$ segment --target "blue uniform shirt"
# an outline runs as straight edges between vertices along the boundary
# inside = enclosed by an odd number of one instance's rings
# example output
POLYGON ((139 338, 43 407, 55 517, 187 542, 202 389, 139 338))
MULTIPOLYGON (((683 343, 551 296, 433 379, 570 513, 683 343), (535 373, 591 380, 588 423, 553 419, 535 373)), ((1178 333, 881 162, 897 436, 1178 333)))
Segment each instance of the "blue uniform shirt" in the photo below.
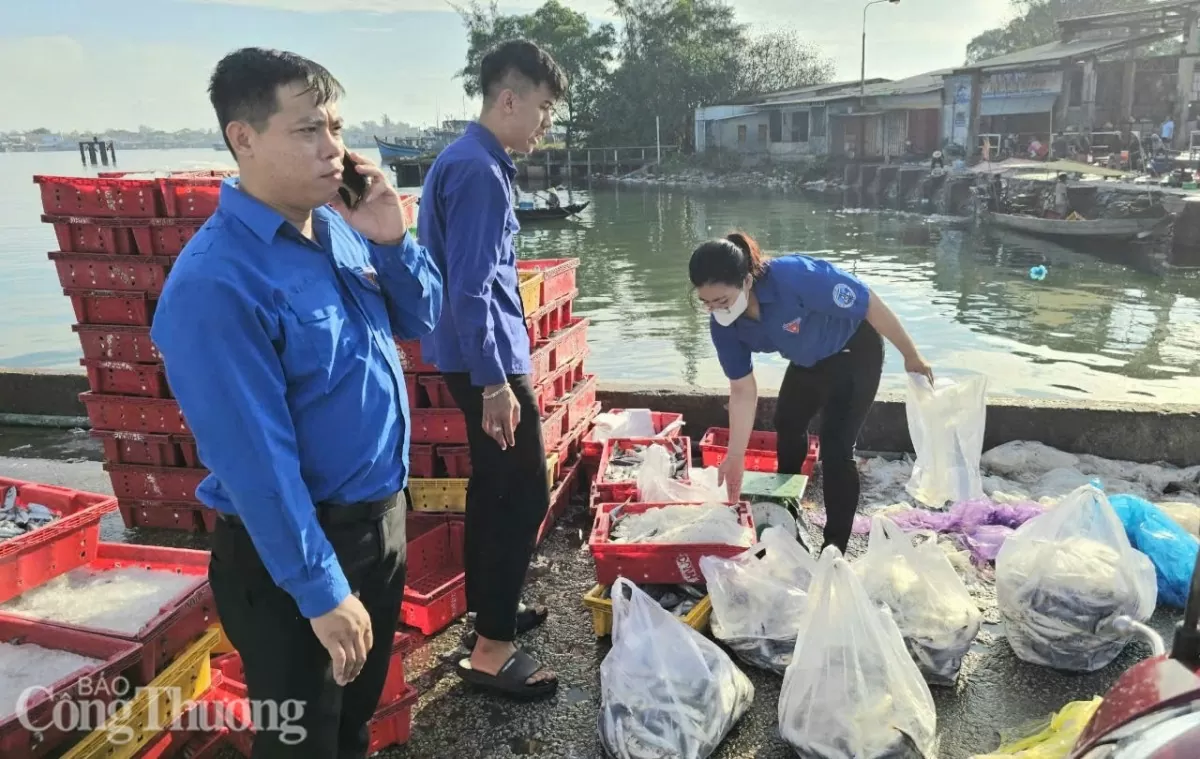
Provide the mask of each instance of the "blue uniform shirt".
POLYGON ((408 236, 397 246, 371 245, 328 206, 313 211, 314 242, 306 238, 277 212, 238 189, 233 178, 222 185, 219 208, 190 241, 173 268, 156 310, 151 335, 164 359, 168 381, 197 440, 199 456, 211 472, 196 491, 201 502, 241 519, 273 580, 295 599, 303 616, 310 618, 329 612, 349 594, 349 585, 316 516, 315 503, 346 504, 388 497, 406 486, 409 437, 407 395, 393 336, 416 338, 431 330, 441 311, 441 278, 426 252, 408 236))
POLYGON ((512 184, 516 166, 494 135, 477 123, 471 123, 465 134, 441 152, 425 179, 419 213, 419 235, 445 277, 443 316, 432 334, 422 339, 423 358, 445 372, 467 372, 476 387, 505 383, 507 376, 531 372, 530 349, 515 264, 514 237, 519 228, 512 203, 512 184))
POLYGON ((742 379, 752 372, 752 353, 777 353, 798 366, 807 367, 841 351, 865 319, 869 302, 869 290, 860 280, 825 261, 800 255, 790 255, 768 260, 765 274, 752 287, 761 307, 760 319, 756 321, 744 315, 729 326, 721 326, 713 318, 710 327, 712 339, 721 365, 728 379, 742 379))

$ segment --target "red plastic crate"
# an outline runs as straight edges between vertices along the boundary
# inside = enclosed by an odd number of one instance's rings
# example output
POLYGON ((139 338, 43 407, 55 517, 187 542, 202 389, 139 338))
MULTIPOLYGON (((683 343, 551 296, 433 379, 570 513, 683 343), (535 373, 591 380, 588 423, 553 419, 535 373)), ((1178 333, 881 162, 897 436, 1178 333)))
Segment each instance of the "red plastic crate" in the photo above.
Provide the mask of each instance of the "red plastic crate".
POLYGON ((541 385, 552 377, 552 373, 556 368, 553 359, 553 345, 548 341, 543 340, 538 342, 531 351, 531 382, 536 387, 541 385))
POLYGON ((551 451, 557 449, 566 434, 565 421, 567 414, 566 407, 561 406, 551 411, 542 419, 542 431, 544 450, 551 451))
POLYGON ((114 497, 56 486, 0 477, 0 504, 15 487, 17 506, 40 504, 62 515, 61 519, 25 534, 0 543, 0 604, 51 579, 86 563, 95 557, 99 540, 99 524, 103 516, 118 507, 114 497))
POLYGON ((412 709, 419 699, 419 693, 415 687, 408 686, 403 695, 395 703, 376 712, 368 724, 369 734, 368 755, 393 746, 403 745, 411 739, 412 709))
POLYGON ((157 179, 158 186, 162 196, 165 215, 172 218, 207 218, 215 212, 219 204, 220 188, 224 180, 220 177, 178 175, 172 177, 157 179))
POLYGON ((162 363, 147 364, 86 358, 79 361, 86 370, 90 388, 94 392, 100 394, 163 398, 172 397, 162 363))
POLYGON ((174 501, 187 502, 196 500, 195 492, 200 483, 209 475, 208 470, 199 468, 173 468, 105 463, 103 468, 109 473, 115 495, 120 499, 159 501, 174 501))
MULTIPOLYGON (((760 431, 752 431, 746 454, 746 471, 773 473, 778 472, 777 449, 777 436, 776 432, 760 431)), ((709 428, 699 443, 703 466, 708 467, 718 467, 724 460, 728 452, 729 432, 728 428, 709 428)), ((808 451, 800 472, 806 476, 812 476, 820 454, 819 436, 809 434, 808 439, 808 451)))
POLYGON ((571 294, 576 288, 576 271, 580 262, 577 258, 561 258, 517 261, 518 271, 536 271, 542 273, 543 277, 541 288, 543 303, 552 303, 571 294))
MULTIPOLYGON (((600 412, 602 406, 598 401, 588 412, 583 421, 569 432, 556 451, 559 457, 560 465, 566 466, 575 462, 582 452, 583 438, 590 432, 593 421, 600 412)), ((581 476, 590 476, 590 472, 594 471, 594 467, 581 471, 581 476)), ((598 457, 596 463, 598 466, 598 457)))
POLYGON ((177 256, 205 222, 200 219, 131 218, 111 218, 43 215, 42 220, 53 225, 60 250, 68 252, 152 256, 177 256))
POLYGON ((54 262, 61 285, 66 289, 87 289, 120 292, 130 292, 160 295, 170 270, 173 259, 166 257, 104 255, 89 253, 69 253, 60 251, 48 253, 48 258, 54 262))
POLYGON ((127 179, 34 175, 33 182, 40 185, 44 213, 52 215, 147 218, 158 216, 160 208, 158 188, 153 179, 127 179))
POLYGON ((186 436, 135 432, 92 430, 90 436, 101 441, 105 451, 105 461, 110 463, 160 467, 195 467, 199 466, 194 439, 186 436))
POLYGON ((421 375, 417 378, 429 399, 430 408, 443 409, 454 409, 458 408, 450 392, 447 384, 443 376, 439 374, 432 375, 421 375))
POLYGON ((462 515, 442 515, 435 513, 409 512, 407 522, 407 573, 409 577, 420 577, 438 570, 446 562, 446 557, 454 554, 453 540, 462 541, 463 537, 461 530, 463 522, 462 515), (433 518, 418 518, 414 515, 425 516, 429 513, 433 518), (458 525, 453 531, 450 525, 458 525))
POLYGON ((468 446, 437 446, 437 453, 447 477, 454 478, 469 478, 472 472, 470 455, 468 446))
POLYGON ((569 393, 558 401, 556 405, 565 407, 567 411, 565 430, 569 431, 573 429, 590 414, 592 408, 596 402, 597 392, 597 379, 595 375, 586 375, 582 382, 576 384, 569 393))
POLYGON ((217 515, 214 510, 198 502, 144 501, 119 499, 119 508, 126 528, 144 528, 177 530, 191 533, 214 532, 217 515))
POLYGON ((409 476, 419 478, 432 478, 436 476, 436 469, 435 446, 427 444, 410 444, 409 451, 409 476))
POLYGON ((418 383, 418 376, 405 373, 404 377, 408 400, 409 409, 411 410, 425 407, 424 396, 418 383))
MULTIPOLYGON (((716 544, 610 543, 611 513, 619 507, 625 513, 641 513, 651 509, 675 504, 621 503, 601 503, 597 509, 589 541, 589 547, 595 561, 597 582, 609 586, 622 576, 638 584, 701 584, 705 580, 700 571, 700 559, 704 556, 731 558, 745 551, 748 547, 716 544)), ((740 524, 748 528, 751 536, 755 535, 755 527, 749 504, 744 502, 736 505, 740 524)))
POLYGON ((96 634, 47 625, 15 617, 0 617, 0 640, 21 644, 32 644, 51 649, 68 651, 90 658, 100 660, 98 664, 83 669, 47 686, 47 691, 37 691, 28 699, 27 724, 48 726, 45 730, 36 733, 25 728, 18 713, 0 721, 0 755, 7 759, 28 759, 54 754, 59 747, 78 735, 55 728, 53 717, 57 704, 64 701, 78 702, 85 714, 94 714, 96 705, 111 705, 123 690, 119 677, 138 660, 139 646, 132 642, 96 634))
POLYGON ((466 612, 465 571, 463 557, 464 548, 463 541, 464 527, 462 522, 455 520, 448 524, 450 539, 445 543, 446 553, 436 560, 435 568, 417 576, 410 576, 406 583, 401 619, 404 624, 417 628, 423 635, 431 635, 440 631, 466 612))
POLYGON ((108 396, 86 392, 79 395, 79 399, 86 408, 92 428, 97 430, 178 434, 192 436, 176 400, 144 398, 121 396, 108 396))
POLYGON ((545 304, 537 312, 525 319, 532 346, 542 340, 548 339, 550 335, 568 325, 572 319, 573 301, 579 295, 576 289, 565 297, 556 302, 545 304))
MULTIPOLYGON (((595 440, 594 432, 589 431, 583 440, 583 457, 594 459, 596 467, 603 452, 603 442, 595 440)), ((684 418, 682 414, 652 411, 651 414, 653 427, 657 434, 672 424, 684 418)), ((665 437, 678 437, 681 432, 681 428, 677 427, 665 437)), ((624 409, 611 409, 608 413, 621 413, 624 409)))
POLYGON ((535 544, 540 545, 549 534, 557 521, 567 509, 573 496, 576 491, 577 479, 579 471, 579 463, 562 469, 563 474, 556 482, 554 490, 551 495, 550 507, 540 527, 535 544))
MULTIPOLYGON (((124 631, 38 620, 44 626, 107 636, 140 644, 140 662, 127 673, 134 685, 146 685, 173 661, 175 656, 204 634, 210 625, 217 621, 217 615, 208 578, 209 552, 165 547, 100 542, 95 557, 85 565, 90 569, 101 571, 114 568, 133 567, 159 571, 168 571, 191 577, 194 581, 162 607, 159 613, 133 635, 124 631)), ((25 618, 11 612, 0 613, 0 620, 25 618)))
POLYGON ((421 444, 452 444, 465 445, 467 441, 467 430, 465 415, 457 409, 419 409, 411 412, 411 422, 412 426, 410 441, 421 444))
POLYGON ((140 326, 149 327, 152 321, 158 298, 146 293, 120 292, 66 288, 63 293, 71 299, 77 321, 83 325, 140 326))
POLYGON ((88 359, 142 363, 161 362, 161 356, 150 338, 150 331, 148 327, 128 327, 76 324, 71 328, 79 337, 84 358, 88 359))
POLYGON ((146 256, 164 256, 177 257, 204 224, 201 220, 155 219, 149 226, 132 228, 138 254, 146 256))
POLYGON ((597 503, 609 502, 618 503, 639 497, 636 480, 617 482, 606 482, 604 477, 608 467, 608 463, 614 452, 625 450, 635 445, 655 445, 674 446, 676 451, 682 451, 685 463, 683 481, 690 480, 691 439, 683 436, 675 438, 612 438, 606 441, 593 487, 593 500, 597 503))
POLYGON ((400 340, 395 340, 403 371, 418 374, 439 373, 438 367, 423 361, 419 339, 409 340, 400 340))
POLYGON ((590 320, 586 318, 574 318, 564 327, 550 336, 549 340, 554 347, 554 361, 558 366, 569 362, 586 354, 588 347, 587 339, 590 320))

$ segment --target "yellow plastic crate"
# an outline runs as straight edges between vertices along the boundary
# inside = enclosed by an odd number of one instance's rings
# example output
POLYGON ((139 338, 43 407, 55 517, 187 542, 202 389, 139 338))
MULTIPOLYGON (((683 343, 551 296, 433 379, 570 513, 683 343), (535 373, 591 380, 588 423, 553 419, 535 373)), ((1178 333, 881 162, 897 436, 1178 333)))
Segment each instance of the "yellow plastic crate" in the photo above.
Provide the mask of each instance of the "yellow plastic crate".
POLYGON ((221 640, 222 633, 211 626, 204 635, 181 654, 159 675, 147 687, 138 689, 133 698, 112 715, 102 727, 90 733, 60 759, 131 759, 139 753, 148 741, 165 730, 179 717, 183 710, 211 687, 210 656, 221 640), (161 724, 150 725, 152 712, 161 724))
MULTIPOLYGON (((583 604, 593 612, 593 625, 596 637, 603 637, 611 635, 613 627, 613 604, 611 599, 603 597, 607 587, 602 585, 595 585, 583 598, 583 604)), ((712 612, 711 598, 706 595, 697 604, 681 621, 696 630, 703 633, 707 630, 712 612)))
POLYGON ((409 490, 411 497, 413 510, 431 512, 464 512, 466 507, 466 498, 468 478, 414 478, 409 480, 409 490))
POLYGON ((519 272, 520 282, 519 289, 524 309, 524 314, 527 318, 537 312, 543 306, 541 295, 543 276, 540 272, 519 272))
POLYGON ((219 641, 210 654, 216 656, 224 654, 237 652, 224 632, 223 627, 219 622, 209 627, 210 630, 216 630, 220 636, 219 641))
POLYGON ((558 465, 558 453, 551 453, 546 460, 548 489, 553 493, 555 482, 555 471, 558 465))

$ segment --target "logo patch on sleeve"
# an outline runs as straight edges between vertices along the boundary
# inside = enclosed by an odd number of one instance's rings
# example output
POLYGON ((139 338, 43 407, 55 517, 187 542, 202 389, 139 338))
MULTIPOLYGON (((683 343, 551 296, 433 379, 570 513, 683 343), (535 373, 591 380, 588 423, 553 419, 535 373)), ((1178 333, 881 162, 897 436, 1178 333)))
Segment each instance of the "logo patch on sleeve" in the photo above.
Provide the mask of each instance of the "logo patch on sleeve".
POLYGON ((836 305, 842 308, 849 308, 853 306, 857 299, 856 293, 852 287, 844 283, 838 283, 833 290, 833 300, 836 305))
POLYGON ((798 334, 800 330, 801 320, 798 318, 783 325, 784 330, 792 334, 798 334))

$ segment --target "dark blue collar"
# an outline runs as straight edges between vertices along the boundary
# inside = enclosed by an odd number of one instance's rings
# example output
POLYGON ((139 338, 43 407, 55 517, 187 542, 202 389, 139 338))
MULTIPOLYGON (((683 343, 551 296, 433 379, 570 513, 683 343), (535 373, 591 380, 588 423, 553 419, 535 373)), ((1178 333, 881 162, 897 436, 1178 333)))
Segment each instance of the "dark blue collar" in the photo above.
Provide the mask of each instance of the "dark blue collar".
MULTIPOLYGON (((280 229, 290 223, 280 213, 256 198, 240 190, 238 186, 238 176, 225 179, 221 187, 219 205, 221 210, 233 216, 239 220, 267 245, 273 244, 280 229)), ((323 206, 313 210, 314 233, 321 226, 329 224, 329 214, 336 213, 329 207, 323 206)))
POLYGON ((515 172, 515 165, 510 155, 491 131, 477 122, 473 121, 467 127, 465 135, 479 143, 505 167, 512 172, 515 172))

